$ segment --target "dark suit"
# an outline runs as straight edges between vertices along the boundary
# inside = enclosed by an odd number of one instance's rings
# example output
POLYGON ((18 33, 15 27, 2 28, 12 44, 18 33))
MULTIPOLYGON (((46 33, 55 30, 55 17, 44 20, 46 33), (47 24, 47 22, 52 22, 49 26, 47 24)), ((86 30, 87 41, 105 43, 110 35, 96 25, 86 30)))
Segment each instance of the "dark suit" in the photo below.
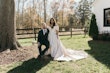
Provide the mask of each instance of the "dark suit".
POLYGON ((44 35, 43 33, 43 29, 41 29, 38 34, 38 41, 40 44, 38 47, 40 55, 44 55, 45 53, 49 48, 49 43, 48 38, 49 30, 47 28, 47 31, 44 35), (42 51, 41 46, 44 45, 47 47, 42 51))

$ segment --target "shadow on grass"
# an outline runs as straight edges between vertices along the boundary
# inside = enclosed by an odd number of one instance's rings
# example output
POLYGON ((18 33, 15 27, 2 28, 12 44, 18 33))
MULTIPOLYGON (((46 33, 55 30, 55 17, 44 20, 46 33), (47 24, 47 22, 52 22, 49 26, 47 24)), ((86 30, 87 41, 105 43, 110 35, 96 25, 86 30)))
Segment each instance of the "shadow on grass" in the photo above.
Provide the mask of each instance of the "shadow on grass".
POLYGON ((13 69, 6 73, 35 73, 40 70, 40 69, 48 64, 52 59, 50 58, 46 59, 42 58, 43 59, 37 59, 33 58, 29 60, 24 62, 23 63, 22 65, 17 67, 13 69))
POLYGON ((96 41, 90 40, 92 41, 88 41, 88 43, 91 48, 90 50, 86 50, 89 54, 93 56, 96 60, 107 66, 109 69, 110 67, 110 42, 96 41))

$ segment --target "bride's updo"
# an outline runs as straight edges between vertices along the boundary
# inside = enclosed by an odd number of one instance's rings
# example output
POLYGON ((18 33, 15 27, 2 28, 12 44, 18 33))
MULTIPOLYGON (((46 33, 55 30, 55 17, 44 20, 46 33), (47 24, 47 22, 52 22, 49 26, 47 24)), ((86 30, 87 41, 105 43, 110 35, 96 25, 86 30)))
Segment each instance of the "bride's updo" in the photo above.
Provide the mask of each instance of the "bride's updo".
POLYGON ((55 25, 56 27, 56 20, 53 18, 51 18, 50 21, 50 27, 53 28, 54 28, 55 25))

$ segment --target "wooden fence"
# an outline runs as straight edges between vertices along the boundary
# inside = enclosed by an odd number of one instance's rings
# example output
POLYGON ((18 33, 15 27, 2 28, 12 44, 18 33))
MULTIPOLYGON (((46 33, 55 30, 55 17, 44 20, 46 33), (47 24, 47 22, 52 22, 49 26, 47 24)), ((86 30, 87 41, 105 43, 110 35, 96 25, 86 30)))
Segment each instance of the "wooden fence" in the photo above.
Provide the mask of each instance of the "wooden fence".
MULTIPOLYGON (((38 33, 40 29, 41 28, 32 28, 34 29, 31 28, 29 29, 16 29, 17 31, 17 38, 19 39, 23 39, 34 38, 36 41, 38 34, 38 33)), ((79 29, 73 28, 65 29, 65 27, 60 27, 59 36, 70 36, 75 35, 84 34, 84 29, 79 29), (72 29, 72 30, 71 31, 71 29, 72 29)))

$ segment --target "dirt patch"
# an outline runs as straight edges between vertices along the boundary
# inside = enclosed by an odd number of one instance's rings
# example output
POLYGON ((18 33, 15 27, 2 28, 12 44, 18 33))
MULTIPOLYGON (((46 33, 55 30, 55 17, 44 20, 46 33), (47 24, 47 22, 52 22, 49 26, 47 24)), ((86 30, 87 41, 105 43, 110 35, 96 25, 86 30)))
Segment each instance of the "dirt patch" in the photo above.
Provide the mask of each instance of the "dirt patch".
POLYGON ((31 45, 33 46, 28 46, 27 48, 27 46, 22 48, 19 50, 12 50, 10 51, 8 50, 0 53, 0 65, 9 64, 15 62, 23 61, 28 60, 32 58, 37 58, 38 54, 38 52, 37 45, 31 45))

